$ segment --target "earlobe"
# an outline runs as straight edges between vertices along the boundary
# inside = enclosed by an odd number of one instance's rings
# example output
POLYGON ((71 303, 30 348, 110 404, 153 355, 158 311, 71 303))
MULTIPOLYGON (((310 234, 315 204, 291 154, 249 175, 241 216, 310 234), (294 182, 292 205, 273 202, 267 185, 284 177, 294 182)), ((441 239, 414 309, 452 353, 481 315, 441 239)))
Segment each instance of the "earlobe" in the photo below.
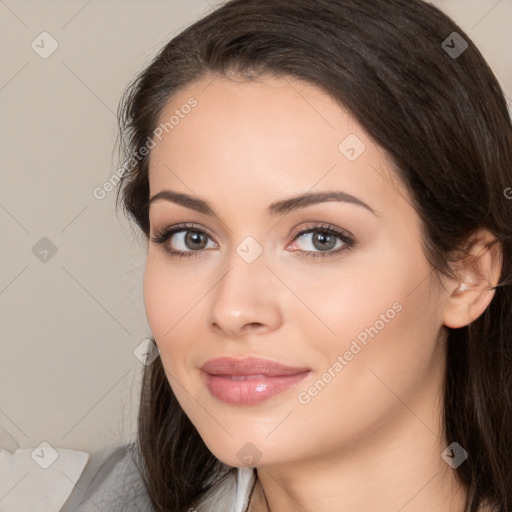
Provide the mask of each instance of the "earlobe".
POLYGON ((469 287, 466 283, 461 283, 459 287, 457 289, 453 294, 456 295, 460 295, 460 294, 470 288, 469 287))
POLYGON ((464 259, 463 266, 455 283, 446 291, 450 294, 446 302, 443 318, 444 325, 451 328, 459 328, 468 325, 479 317, 489 305, 495 293, 495 288, 501 274, 502 260, 502 247, 488 230, 480 229, 473 238, 470 251, 464 259))
POLYGON ((466 326, 478 318, 483 312, 489 304, 495 292, 487 290, 475 284, 461 283, 451 294, 448 300, 447 306, 445 310, 444 321, 444 325, 451 328, 458 328, 466 326))

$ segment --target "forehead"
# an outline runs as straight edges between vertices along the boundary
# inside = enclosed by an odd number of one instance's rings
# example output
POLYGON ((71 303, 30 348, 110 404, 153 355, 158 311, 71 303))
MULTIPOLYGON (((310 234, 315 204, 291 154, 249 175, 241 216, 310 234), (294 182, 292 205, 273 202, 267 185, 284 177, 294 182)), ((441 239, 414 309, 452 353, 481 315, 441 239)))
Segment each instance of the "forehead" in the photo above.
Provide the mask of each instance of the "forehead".
POLYGON ((167 187, 222 203, 229 195, 229 202, 244 206, 265 207, 274 200, 314 190, 341 190, 359 197, 380 212, 393 205, 403 197, 404 191, 398 192, 389 161, 384 151, 376 144, 348 111, 318 87, 289 77, 261 77, 255 80, 230 79, 225 77, 205 77, 174 94, 161 113, 159 120, 160 134, 151 152, 149 174, 151 196, 167 187))

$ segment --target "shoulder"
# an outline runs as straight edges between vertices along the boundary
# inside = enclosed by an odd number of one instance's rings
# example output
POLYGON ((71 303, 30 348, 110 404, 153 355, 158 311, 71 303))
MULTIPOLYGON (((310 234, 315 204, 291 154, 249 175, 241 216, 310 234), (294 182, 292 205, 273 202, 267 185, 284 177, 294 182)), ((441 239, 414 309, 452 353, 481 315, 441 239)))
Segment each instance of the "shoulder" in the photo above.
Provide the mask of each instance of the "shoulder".
POLYGON ((90 458, 74 488, 60 512, 96 512, 100 509, 115 512, 119 511, 150 512, 154 511, 147 493, 138 467, 134 445, 132 443, 123 445, 108 446, 91 454, 90 458))
MULTIPOLYGON (((147 493, 138 465, 135 447, 132 443, 127 445, 113 446, 106 447, 93 453, 67 501, 59 512, 98 512, 98 510, 107 510, 111 512, 155 512, 147 493)), ((223 466, 226 470, 222 477, 210 489, 202 498, 194 510, 198 512, 244 512, 247 506, 249 497, 256 479, 254 469, 223 466)))

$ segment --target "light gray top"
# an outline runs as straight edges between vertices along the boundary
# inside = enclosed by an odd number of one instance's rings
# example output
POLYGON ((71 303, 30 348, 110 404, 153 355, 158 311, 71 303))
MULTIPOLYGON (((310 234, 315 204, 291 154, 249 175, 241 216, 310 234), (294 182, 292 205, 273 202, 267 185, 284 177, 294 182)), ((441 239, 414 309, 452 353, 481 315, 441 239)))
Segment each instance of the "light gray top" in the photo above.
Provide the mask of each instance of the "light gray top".
MULTIPOLYGON (((108 446, 92 454, 73 490, 63 506, 60 512, 155 512, 143 483, 142 476, 136 463, 135 446, 131 443, 126 445, 108 446)), ((207 493, 202 501, 200 506, 196 507, 197 512, 244 512, 247 507, 252 489, 256 479, 255 470, 248 468, 232 468, 226 478, 207 493)))
POLYGON ((133 444, 126 445, 108 446, 92 454, 73 490, 63 506, 60 512, 111 512, 119 511, 155 512, 144 486, 141 475, 132 457, 133 444))

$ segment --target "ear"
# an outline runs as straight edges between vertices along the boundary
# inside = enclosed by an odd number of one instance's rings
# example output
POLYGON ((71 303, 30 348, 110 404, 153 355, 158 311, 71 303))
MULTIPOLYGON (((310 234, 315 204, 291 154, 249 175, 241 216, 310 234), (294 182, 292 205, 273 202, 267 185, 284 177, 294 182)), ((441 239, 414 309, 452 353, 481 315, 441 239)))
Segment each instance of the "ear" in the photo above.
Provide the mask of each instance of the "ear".
POLYGON ((446 288, 448 295, 443 316, 444 325, 451 328, 458 328, 466 326, 478 318, 485 310, 494 296, 497 283, 501 274, 503 256, 501 243, 486 229, 480 227, 470 239, 468 245, 468 255, 458 262, 461 266, 457 273, 457 277, 449 280, 449 284, 446 288))

